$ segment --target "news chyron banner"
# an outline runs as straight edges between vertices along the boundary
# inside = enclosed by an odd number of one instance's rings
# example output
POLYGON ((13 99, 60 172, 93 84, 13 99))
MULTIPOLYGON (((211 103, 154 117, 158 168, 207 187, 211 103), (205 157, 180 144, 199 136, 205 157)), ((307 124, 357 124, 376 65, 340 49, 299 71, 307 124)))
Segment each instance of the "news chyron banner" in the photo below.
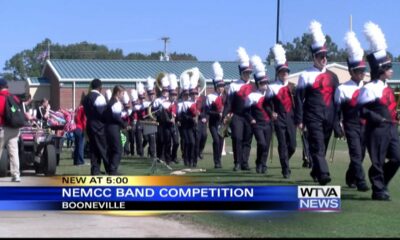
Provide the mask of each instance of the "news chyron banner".
POLYGON ((194 178, 170 176, 65 176, 48 178, 43 186, 0 186, 0 210, 74 210, 85 211, 89 210, 124 211, 307 211, 336 212, 341 210, 341 191, 340 186, 249 186, 245 185, 237 186, 211 186, 201 185, 201 181, 194 178))

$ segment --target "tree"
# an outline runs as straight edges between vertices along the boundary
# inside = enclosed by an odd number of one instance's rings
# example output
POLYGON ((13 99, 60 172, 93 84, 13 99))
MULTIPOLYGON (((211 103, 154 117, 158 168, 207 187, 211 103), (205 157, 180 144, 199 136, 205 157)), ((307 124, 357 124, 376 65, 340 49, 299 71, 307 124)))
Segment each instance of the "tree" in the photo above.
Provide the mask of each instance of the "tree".
MULTIPOLYGON (((4 71, 2 74, 7 80, 21 80, 33 76, 37 77, 41 75, 41 70, 48 56, 48 50, 50 49, 51 58, 58 59, 120 59, 143 60, 159 60, 162 53, 161 51, 151 53, 148 55, 140 53, 129 53, 128 55, 124 56, 122 49, 108 49, 108 47, 104 45, 100 45, 86 42, 86 41, 79 43, 63 45, 57 43, 53 44, 50 39, 47 38, 30 50, 24 50, 21 52, 16 54, 10 59, 6 61, 4 71)), ((186 60, 197 61, 196 57, 190 54, 182 54, 174 52, 170 54, 170 60, 186 60)))
MULTIPOLYGON (((312 61, 312 57, 310 49, 312 42, 312 35, 308 33, 304 33, 302 37, 297 37, 290 43, 282 44, 284 49, 286 50, 286 57, 288 61, 312 61)), ((335 62, 346 61, 346 53, 344 49, 339 49, 336 43, 334 43, 329 35, 326 35, 326 45, 328 49, 328 61, 335 62)), ((274 58, 273 53, 271 47, 269 54, 267 58, 267 63, 271 64, 274 58)))

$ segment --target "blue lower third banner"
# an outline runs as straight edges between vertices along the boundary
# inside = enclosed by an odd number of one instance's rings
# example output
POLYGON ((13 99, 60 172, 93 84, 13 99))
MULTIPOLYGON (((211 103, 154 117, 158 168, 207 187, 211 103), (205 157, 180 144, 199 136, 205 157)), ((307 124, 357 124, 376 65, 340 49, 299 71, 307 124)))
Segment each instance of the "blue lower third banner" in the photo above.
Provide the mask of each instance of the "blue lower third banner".
POLYGON ((235 210, 256 211, 340 211, 340 187, 336 186, 329 187, 325 186, 220 186, 133 186, 127 187, 105 186, 69 186, 61 187, 0 187, 0 210, 125 210, 148 211, 230 211, 235 210))

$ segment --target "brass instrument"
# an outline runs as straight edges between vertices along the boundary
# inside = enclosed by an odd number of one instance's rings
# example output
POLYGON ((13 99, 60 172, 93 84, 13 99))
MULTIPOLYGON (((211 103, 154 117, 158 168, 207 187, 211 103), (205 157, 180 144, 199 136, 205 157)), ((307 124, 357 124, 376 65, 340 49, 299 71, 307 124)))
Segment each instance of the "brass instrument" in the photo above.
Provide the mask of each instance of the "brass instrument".
POLYGON ((162 89, 162 85, 161 81, 164 77, 168 75, 169 74, 165 72, 161 72, 157 75, 155 83, 156 87, 156 96, 159 97, 161 96, 162 89))
POLYGON ((223 121, 222 123, 219 127, 218 129, 218 133, 222 138, 229 137, 230 135, 229 129, 231 121, 232 121, 233 116, 232 112, 231 114, 229 114, 224 118, 226 118, 226 122, 224 123, 223 121))

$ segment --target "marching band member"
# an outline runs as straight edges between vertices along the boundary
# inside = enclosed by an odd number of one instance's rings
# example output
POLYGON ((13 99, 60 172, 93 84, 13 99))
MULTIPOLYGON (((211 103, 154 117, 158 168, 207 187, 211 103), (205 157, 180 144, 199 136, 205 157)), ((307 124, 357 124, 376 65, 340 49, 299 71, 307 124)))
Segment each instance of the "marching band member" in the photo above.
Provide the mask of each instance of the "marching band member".
MULTIPOLYGON (((156 119, 152 119, 153 105, 153 104, 155 100, 155 96, 154 85, 155 79, 148 77, 147 80, 146 89, 148 100, 144 100, 142 106, 142 113, 139 119, 140 120, 145 120, 156 121, 156 119)), ((156 136, 153 132, 152 134, 148 134, 143 136, 143 149, 148 143, 149 145, 148 150, 148 154, 151 158, 155 158, 156 156, 156 136)), ((140 124, 141 130, 143 134, 143 126, 144 125, 140 124)))
POLYGON ((206 104, 207 108, 207 112, 209 116, 209 128, 213 141, 213 152, 214 168, 222 168, 221 161, 221 157, 224 139, 222 135, 221 137, 218 130, 221 126, 222 114, 224 103, 224 90, 225 84, 223 78, 223 70, 221 66, 218 62, 214 62, 212 66, 214 74, 213 83, 215 92, 208 94, 206 104))
MULTIPOLYGON (((130 99, 128 94, 127 91, 124 91, 122 101, 123 109, 122 107, 121 117, 123 121, 127 123, 127 127, 131 125, 131 121, 130 116, 132 112, 130 99)), ((123 147, 124 153, 125 155, 129 155, 131 153, 130 146, 130 136, 131 128, 128 128, 126 137, 126 141, 123 147)))
POLYGON ((268 78, 266 74, 265 67, 260 57, 258 56, 253 56, 251 60, 252 65, 255 69, 254 77, 257 89, 248 95, 245 104, 245 115, 248 122, 250 123, 257 142, 257 147, 256 170, 257 173, 266 173, 267 169, 267 161, 269 149, 270 144, 272 135, 271 116, 271 107, 269 101, 268 103, 265 96, 268 88, 268 78))
POLYGON ((177 78, 175 74, 168 74, 169 82, 169 99, 163 102, 162 105, 161 121, 160 123, 163 135, 163 151, 166 163, 169 164, 172 162, 178 163, 177 158, 177 151, 179 147, 179 133, 176 126, 177 104, 177 78))
POLYGON ((341 85, 336 89, 335 96, 335 102, 338 106, 338 117, 343 116, 342 122, 348 146, 350 158, 350 163, 346 175, 346 184, 352 188, 356 187, 360 191, 368 191, 369 189, 365 180, 365 176, 362 164, 365 154, 364 129, 365 121, 361 119, 359 109, 357 106, 357 100, 360 90, 363 85, 363 79, 365 75, 366 65, 363 59, 364 52, 354 32, 350 31, 345 35, 346 48, 348 55, 347 64, 351 79, 341 85))
POLYGON ((197 88, 197 82, 195 83, 196 76, 191 78, 187 72, 181 76, 183 85, 182 88, 182 102, 178 106, 178 113, 180 120, 183 135, 184 139, 184 153, 183 157, 185 166, 193 167, 197 167, 197 158, 195 148, 195 132, 196 126, 195 121, 197 116, 196 103, 189 98, 189 87, 192 91, 196 90, 191 87, 197 88))
MULTIPOLYGON (((137 111, 135 106, 138 105, 138 94, 136 89, 131 89, 130 93, 131 99, 131 111, 129 117, 129 123, 130 129, 128 129, 128 135, 129 147, 131 155, 132 156, 134 156, 135 150, 136 129, 137 119, 137 111)), ((138 145, 136 141, 136 151, 138 154, 138 145)))
POLYGON ((311 157, 313 162, 312 170, 310 174, 314 181, 318 181, 320 185, 325 185, 331 181, 328 165, 325 156, 333 128, 335 131, 335 137, 340 137, 340 125, 336 122, 334 98, 334 93, 339 83, 336 74, 326 69, 327 59, 327 49, 325 45, 326 40, 321 28, 321 24, 315 20, 310 23, 310 28, 313 38, 313 42, 311 47, 311 51, 313 58, 313 66, 300 75, 296 92, 296 99, 295 108, 296 106, 295 122, 301 131, 305 126, 309 134, 309 144, 311 157))
POLYGON ((275 44, 272 50, 274 54, 276 66, 275 65, 276 75, 276 79, 273 83, 269 84, 269 90, 267 96, 268 101, 271 101, 273 110, 272 116, 274 123, 274 128, 278 142, 278 150, 282 171, 283 178, 289 178, 291 173, 289 161, 295 152, 296 148, 296 128, 294 122, 294 109, 293 96, 287 79, 290 71, 286 60, 285 51, 281 44, 275 44))
POLYGON ((123 149, 121 138, 121 129, 125 129, 127 126, 127 122, 123 121, 122 118, 123 103, 122 102, 124 95, 124 86, 118 85, 114 87, 111 98, 108 103, 104 114, 106 126, 106 134, 108 147, 107 152, 108 158, 110 163, 109 168, 109 175, 119 175, 118 169, 122 155, 123 149))
POLYGON ((142 83, 138 83, 137 86, 137 90, 138 100, 137 104, 134 105, 133 109, 133 113, 132 117, 136 123, 135 135, 136 141, 137 146, 136 151, 139 156, 142 157, 144 156, 143 145, 143 127, 140 121, 143 121, 147 113, 147 110, 149 102, 145 100, 146 96, 145 97, 146 92, 145 91, 144 86, 142 83), (145 102, 146 102, 146 106, 145 107, 145 102))
POLYGON ((370 53, 366 56, 370 67, 371 81, 362 88, 358 97, 358 103, 361 108, 361 117, 366 119, 365 139, 367 148, 372 164, 369 170, 369 176, 372 186, 372 199, 377 200, 390 200, 390 196, 388 190, 388 184, 399 168, 400 162, 400 144, 397 129, 397 125, 399 120, 396 111, 396 103, 393 91, 387 84, 387 80, 393 76, 392 64, 386 52, 387 46, 384 35, 379 26, 371 22, 367 22, 364 26, 364 33, 370 45, 370 53), (385 162, 386 157, 390 160, 385 162))
POLYGON ((206 103, 207 97, 203 94, 199 96, 197 91, 192 91, 192 97, 196 104, 196 107, 199 113, 197 122, 196 137, 196 155, 199 159, 203 159, 203 151, 205 147, 207 139, 207 122, 206 103))
POLYGON ((90 91, 85 97, 83 102, 84 110, 87 120, 87 134, 89 139, 91 166, 91 175, 99 175, 101 162, 103 159, 104 166, 107 173, 109 173, 109 160, 107 156, 107 142, 105 134, 105 127, 104 112, 107 106, 105 97, 100 93, 102 88, 102 82, 98 79, 93 79, 90 85, 90 91))
POLYGON ((161 80, 161 85, 162 89, 161 92, 161 96, 155 99, 152 105, 152 110, 157 113, 155 115, 157 119, 158 124, 159 122, 158 129, 156 135, 156 148, 157 158, 166 160, 164 158, 164 149, 165 145, 164 145, 163 126, 165 119, 162 119, 162 117, 163 105, 164 102, 168 101, 169 85, 169 83, 168 74, 165 74, 161 80))
POLYGON ((253 86, 250 81, 252 70, 250 63, 250 60, 244 48, 240 47, 237 51, 240 59, 239 69, 240 79, 234 81, 230 84, 227 101, 225 102, 223 114, 224 124, 227 124, 231 118, 231 125, 230 123, 231 131, 232 145, 234 156, 234 171, 243 170, 250 170, 248 163, 249 156, 251 148, 252 134, 250 123, 245 119, 244 112, 245 101, 248 95, 252 92, 253 86))

